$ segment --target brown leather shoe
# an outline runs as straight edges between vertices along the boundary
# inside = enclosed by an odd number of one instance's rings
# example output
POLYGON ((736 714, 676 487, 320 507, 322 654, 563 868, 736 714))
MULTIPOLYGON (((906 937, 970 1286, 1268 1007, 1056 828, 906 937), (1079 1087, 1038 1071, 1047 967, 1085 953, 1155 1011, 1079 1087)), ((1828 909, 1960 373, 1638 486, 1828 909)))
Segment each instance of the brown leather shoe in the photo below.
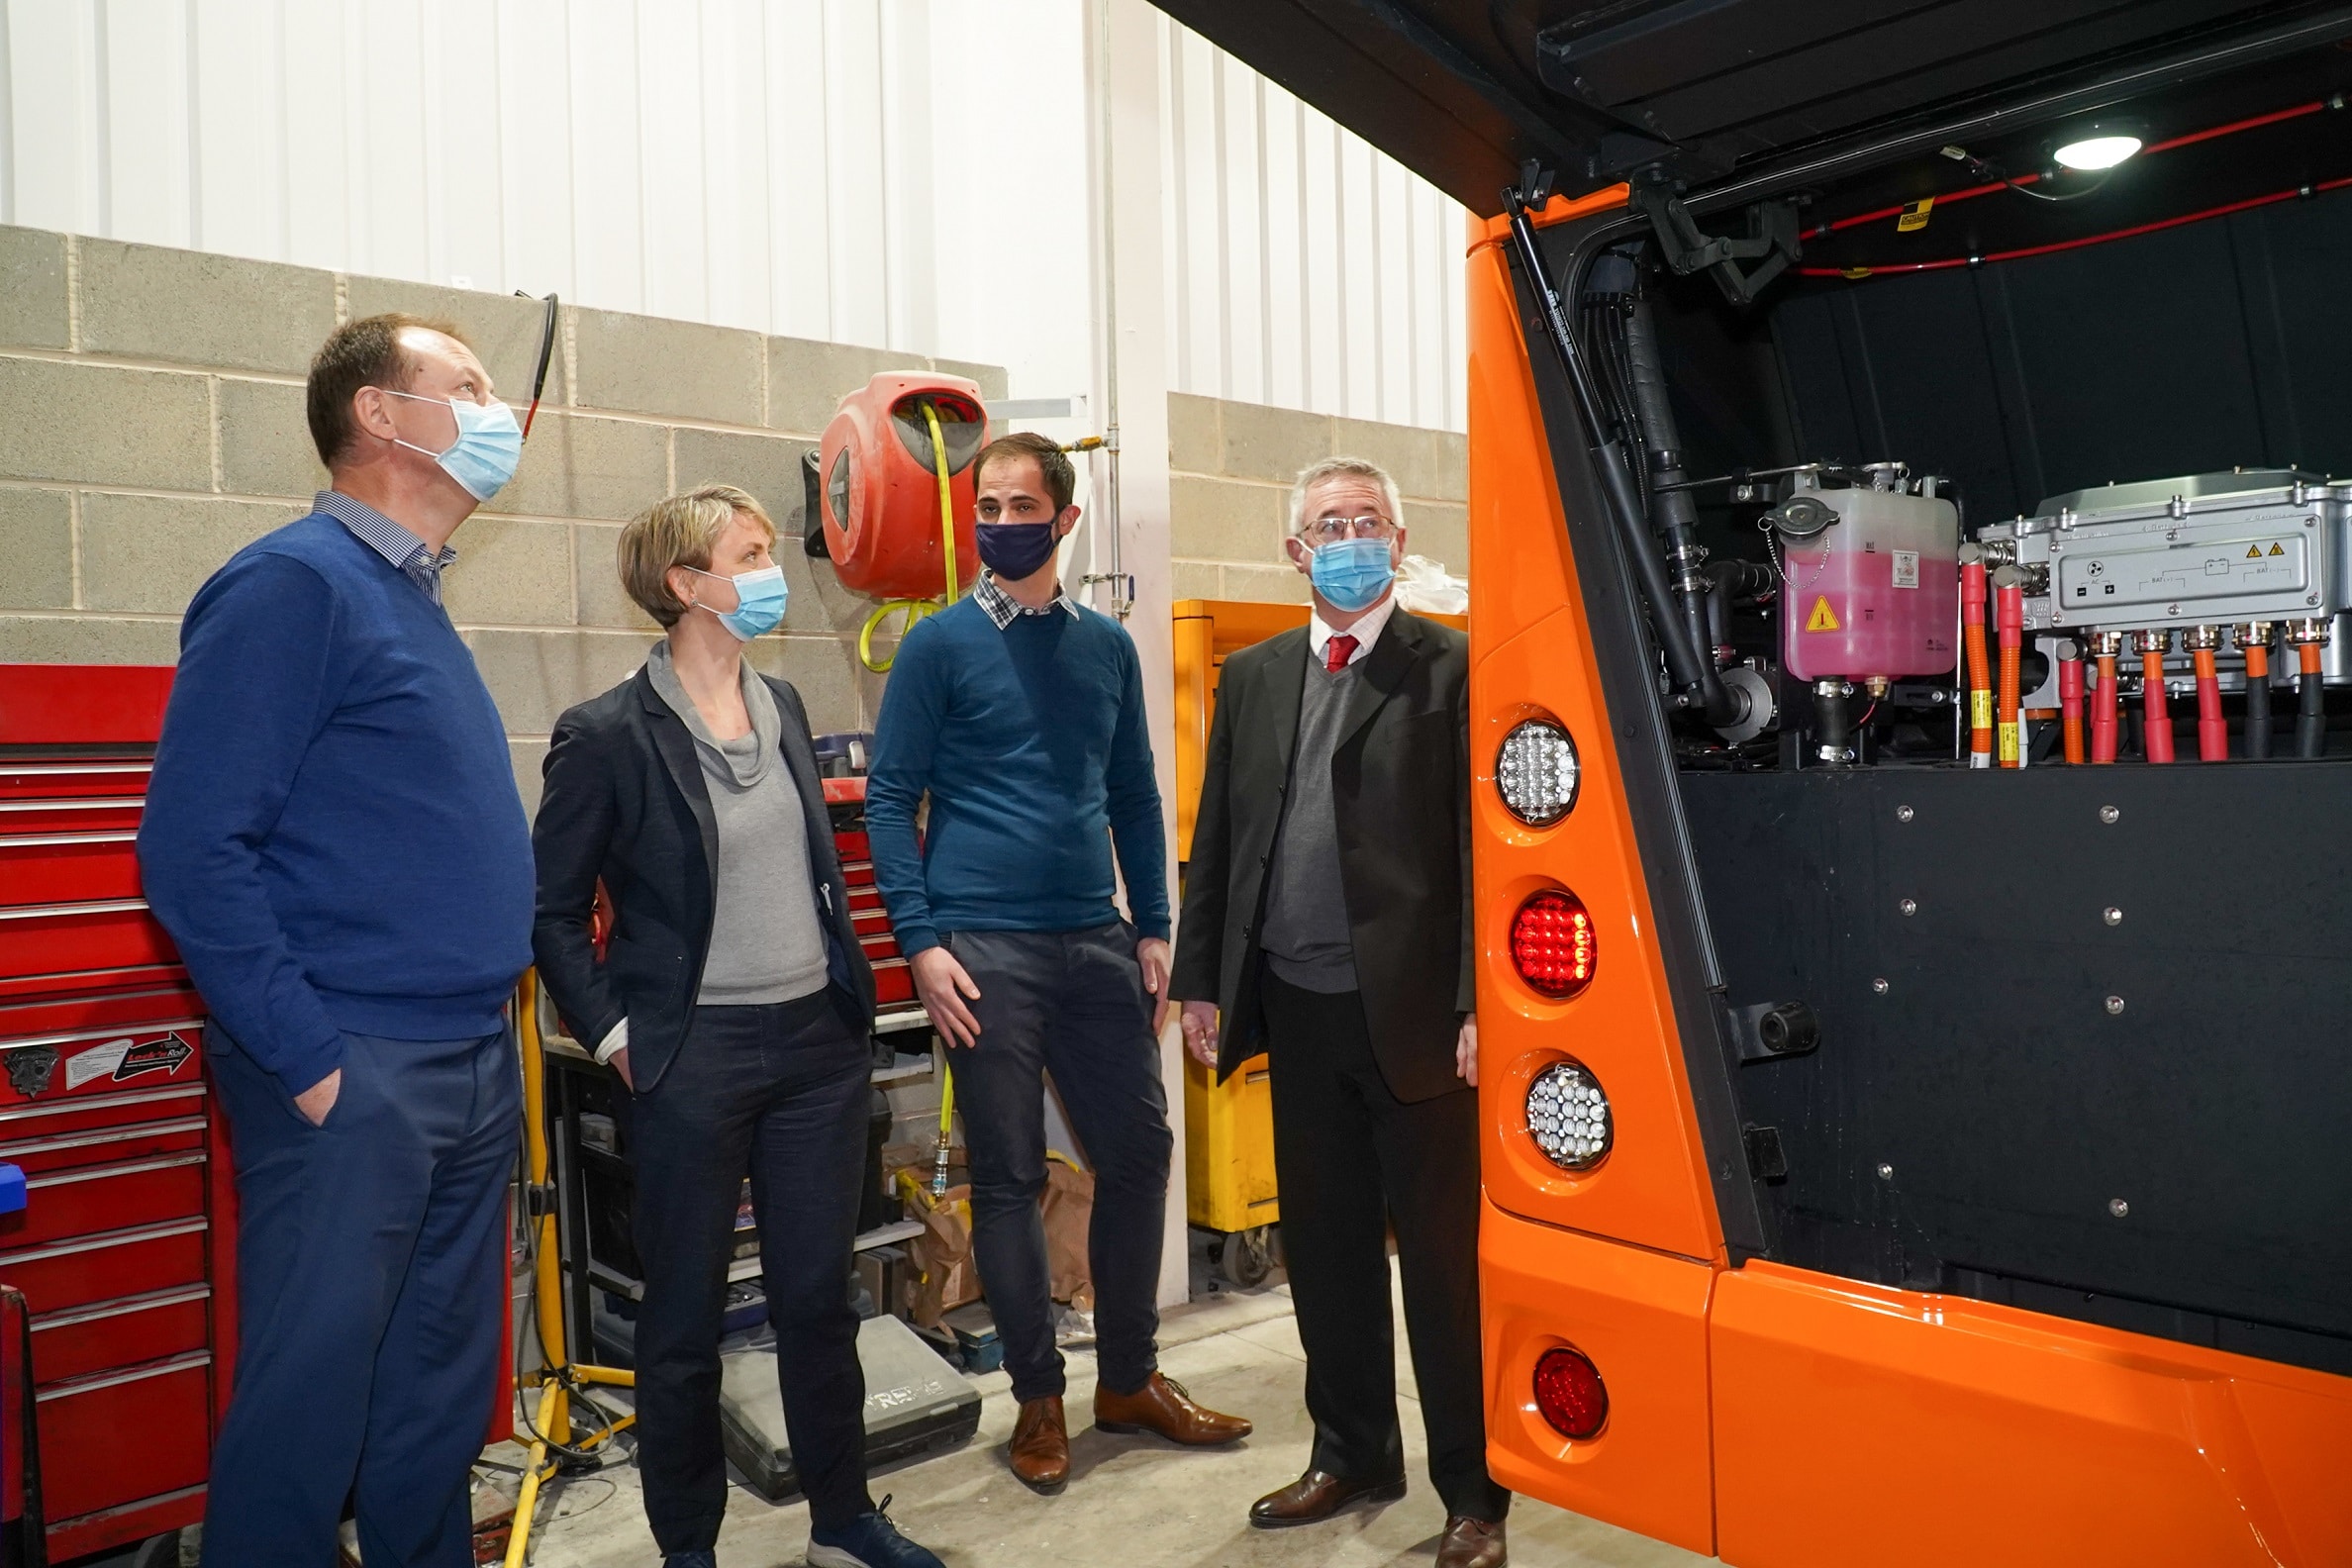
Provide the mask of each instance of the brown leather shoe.
POLYGON ((1059 1491, 1069 1477, 1069 1451, 1062 1398, 1055 1396, 1023 1402, 1009 1449, 1011 1467, 1018 1479, 1041 1494, 1059 1491))
POLYGON ((1490 1521, 1457 1515, 1450 1516, 1436 1555, 1435 1568, 1504 1568, 1509 1561, 1504 1521, 1490 1521))
POLYGON ((1155 1372, 1141 1390, 1129 1395, 1118 1395, 1098 1384, 1093 1404, 1096 1427, 1113 1432, 1149 1431, 1185 1445, 1215 1445, 1234 1441, 1251 1434, 1251 1421, 1208 1410, 1193 1401, 1182 1386, 1155 1372))
POLYGON ((1293 1483, 1256 1501, 1247 1512, 1251 1526, 1269 1529, 1316 1523, 1328 1519, 1345 1506, 1360 1501, 1384 1504, 1402 1499, 1408 1488, 1403 1478, 1374 1482, 1351 1481, 1312 1467, 1293 1483))

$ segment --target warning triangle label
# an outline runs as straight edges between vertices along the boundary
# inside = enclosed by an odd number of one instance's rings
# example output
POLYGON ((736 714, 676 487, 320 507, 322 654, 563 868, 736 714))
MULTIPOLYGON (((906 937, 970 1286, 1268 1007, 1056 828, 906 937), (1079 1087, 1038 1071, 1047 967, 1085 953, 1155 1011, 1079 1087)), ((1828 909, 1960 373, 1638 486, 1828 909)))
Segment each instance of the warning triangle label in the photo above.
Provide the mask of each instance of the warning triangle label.
POLYGON ((2252 559, 2261 558, 2262 553, 2259 543, 2250 545, 2245 558, 2252 559))
POLYGON ((2285 554, 2283 546, 2280 542, 2274 541, 2271 545, 2268 554, 2272 556, 2277 556, 2285 554))
POLYGON ((1810 633, 1837 632, 1841 630, 1841 626, 1826 596, 1817 596, 1805 625, 1805 630, 1810 633))

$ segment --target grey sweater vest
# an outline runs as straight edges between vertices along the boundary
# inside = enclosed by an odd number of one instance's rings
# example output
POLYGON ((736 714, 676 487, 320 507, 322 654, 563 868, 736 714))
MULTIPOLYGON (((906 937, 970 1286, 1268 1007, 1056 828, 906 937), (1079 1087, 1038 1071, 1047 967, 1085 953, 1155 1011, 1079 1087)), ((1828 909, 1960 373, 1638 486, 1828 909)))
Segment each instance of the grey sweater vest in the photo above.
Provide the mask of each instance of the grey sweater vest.
POLYGON ((1261 944, 1276 975, 1294 986, 1321 993, 1342 993, 1359 988, 1341 872, 1331 771, 1343 718, 1362 677, 1360 661, 1331 674, 1311 658, 1306 671, 1289 792, 1270 870, 1261 944))

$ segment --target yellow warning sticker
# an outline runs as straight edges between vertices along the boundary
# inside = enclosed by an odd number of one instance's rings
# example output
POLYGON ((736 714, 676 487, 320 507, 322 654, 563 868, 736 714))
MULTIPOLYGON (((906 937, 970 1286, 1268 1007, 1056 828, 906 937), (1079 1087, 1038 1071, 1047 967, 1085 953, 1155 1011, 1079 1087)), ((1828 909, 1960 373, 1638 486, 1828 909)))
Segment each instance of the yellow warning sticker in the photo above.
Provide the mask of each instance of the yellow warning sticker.
POLYGON ((2004 723, 1998 727, 1997 752, 2002 765, 2015 765, 2019 756, 2019 727, 2012 723, 2004 723))
POLYGON ((1867 266, 1850 266, 1840 270, 1840 275, 1847 280, 1860 280, 1870 277, 1874 270, 1867 266))
POLYGON ((2245 558, 2252 559, 2261 558, 2262 552, 2259 544, 2250 544, 2245 558))
POLYGON ((2280 542, 2274 541, 2267 553, 2272 556, 2279 556, 2285 553, 2283 546, 2280 542))
POLYGON ((1805 625, 1805 631, 1812 633, 1837 632, 1841 630, 1841 625, 1825 596, 1817 596, 1813 607, 1805 625))
POLYGON ((1897 225, 1899 233, 1910 233, 1925 228, 1934 202, 1934 197, 1927 197, 1906 207, 1899 218, 1897 225))
POLYGON ((1993 694, 1990 690, 1979 688, 1971 693, 1971 727, 1979 731, 1993 729, 1993 694))

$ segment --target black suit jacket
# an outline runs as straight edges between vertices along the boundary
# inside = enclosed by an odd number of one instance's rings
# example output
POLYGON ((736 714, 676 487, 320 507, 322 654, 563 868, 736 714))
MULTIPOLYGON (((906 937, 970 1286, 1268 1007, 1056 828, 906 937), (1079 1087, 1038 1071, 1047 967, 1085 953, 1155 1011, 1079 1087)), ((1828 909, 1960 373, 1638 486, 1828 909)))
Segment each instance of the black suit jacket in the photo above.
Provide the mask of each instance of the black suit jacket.
MULTIPOLYGON (((1359 666, 1362 677, 1343 721, 1332 763, 1342 876, 1359 983, 1376 1059, 1392 1092, 1409 1103, 1461 1088, 1453 1057, 1460 1016, 1475 1009, 1470 909, 1467 637, 1399 609, 1359 666)), ((1310 644, 1303 627, 1231 655, 1223 667, 1185 888, 1170 990, 1177 999, 1217 1000, 1223 1013, 1220 1079, 1265 1047, 1258 990, 1264 961, 1259 942, 1270 863, 1290 782, 1310 644)))
MULTIPOLYGON (((633 1080, 640 1093, 656 1086, 684 1036, 701 981, 714 918, 718 844, 715 818, 692 735, 640 669, 629 681, 564 713, 553 731, 533 836, 539 872, 534 946, 541 981, 575 1036, 592 1047, 626 1017, 633 1080), (597 961, 589 918, 600 878, 616 914, 604 961, 597 961)), ((815 896, 829 940, 829 971, 858 1017, 870 1023, 875 1007, 874 978, 854 931, 803 703, 790 683, 769 678, 782 722, 780 751, 803 803, 815 896)))

